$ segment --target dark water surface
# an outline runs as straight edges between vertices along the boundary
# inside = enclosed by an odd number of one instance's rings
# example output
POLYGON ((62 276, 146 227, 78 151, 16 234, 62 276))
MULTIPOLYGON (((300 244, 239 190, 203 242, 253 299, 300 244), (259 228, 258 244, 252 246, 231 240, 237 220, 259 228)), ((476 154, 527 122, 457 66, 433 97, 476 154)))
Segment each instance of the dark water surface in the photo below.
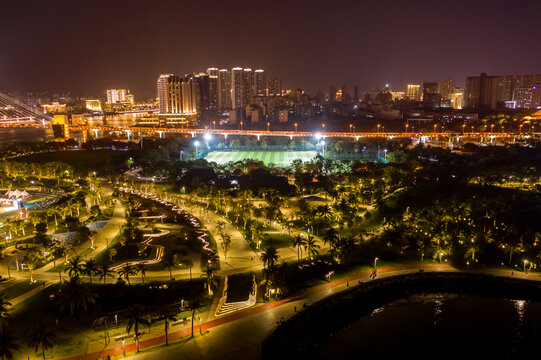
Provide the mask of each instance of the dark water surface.
POLYGON ((441 296, 435 295, 427 297, 412 297, 400 300, 374 311, 371 315, 362 318, 341 332, 329 338, 323 345, 320 354, 320 359, 432 359, 436 358, 455 359, 515 359, 520 358, 541 359, 541 303, 470 296, 441 296))
POLYGON ((20 127, 6 128, 0 127, 0 145, 10 144, 18 142, 31 142, 39 140, 37 139, 42 139, 45 141, 53 141, 53 136, 51 128, 42 128, 24 127, 20 127))

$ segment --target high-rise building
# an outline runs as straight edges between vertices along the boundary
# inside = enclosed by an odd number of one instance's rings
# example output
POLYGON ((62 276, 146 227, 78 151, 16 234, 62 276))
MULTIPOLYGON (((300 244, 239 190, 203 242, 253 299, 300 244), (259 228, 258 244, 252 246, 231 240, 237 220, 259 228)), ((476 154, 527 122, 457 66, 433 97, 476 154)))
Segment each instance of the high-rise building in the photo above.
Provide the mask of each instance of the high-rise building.
POLYGON ((255 71, 255 95, 261 96, 262 95, 266 95, 266 80, 265 73, 263 69, 258 69, 256 70, 255 71))
POLYGON ((356 84, 354 87, 353 101, 356 102, 358 102, 360 99, 360 95, 359 88, 356 84))
MULTIPOLYGON (((187 115, 195 115, 202 109, 204 105, 202 101, 200 96, 201 92, 200 85, 201 77, 198 78, 194 75, 190 75, 182 79, 181 86, 182 105, 181 109, 181 113, 187 115)), ((207 76, 206 73, 202 75, 207 76)))
POLYGON ((501 102, 511 101, 513 100, 513 96, 514 82, 513 76, 501 76, 501 78, 498 83, 498 101, 501 102))
POLYGON ((230 71, 226 69, 220 69, 218 75, 218 106, 219 110, 224 110, 232 108, 232 91, 231 93, 232 88, 231 84, 232 76, 230 71))
POLYGON ((502 92, 500 87, 503 80, 503 76, 489 76, 485 73, 483 73, 479 76, 469 77, 466 78, 465 96, 465 107, 475 109, 483 108, 496 109, 497 107, 499 97, 502 92))
POLYGON ((106 90, 107 98, 107 103, 110 104, 125 102, 127 101, 126 97, 129 93, 129 91, 125 89, 108 89, 110 90, 106 90))
POLYGON ((217 68, 208 68, 207 71, 208 76, 209 80, 209 110, 215 111, 217 109, 218 103, 218 76, 219 72, 217 68))
POLYGON ((441 96, 438 92, 439 84, 436 82, 429 82, 425 81, 423 84, 423 96, 422 101, 424 107, 432 108, 436 108, 441 106, 441 96))
POLYGON ((455 87, 455 80, 450 78, 448 79, 440 80, 438 86, 438 91, 437 91, 441 96, 441 98, 445 100, 449 100, 449 95, 454 91, 455 87))
POLYGON ((330 85, 329 90, 329 102, 335 102, 336 100, 337 90, 335 86, 334 85, 330 85))
POLYGON ((462 109, 464 106, 464 89, 462 88, 454 88, 452 93, 448 94, 448 96, 447 100, 449 100, 453 109, 462 109))
POLYGON ((181 78, 172 74, 161 74, 157 81, 157 94, 159 105, 159 113, 164 114, 177 114, 181 112, 181 78))
POLYGON ((281 96, 282 94, 282 88, 280 79, 274 78, 273 79, 269 80, 268 91, 268 95, 271 96, 281 96))
POLYGON ((200 104, 200 95, 199 80, 193 75, 189 75, 184 78, 170 74, 164 74, 159 77, 157 81, 157 91, 159 106, 159 114, 172 114, 195 115, 200 108, 198 108, 198 101, 200 104))
POLYGON ((518 108, 538 108, 541 104, 541 74, 533 75, 535 74, 530 74, 526 75, 518 75, 514 77, 514 83, 513 100, 515 101, 518 108))
POLYGON ((200 74, 194 75, 194 79, 197 83, 198 89, 198 97, 197 101, 198 105, 197 108, 202 111, 203 110, 211 110, 210 103, 210 76, 206 73, 198 73, 200 74))
POLYGON ((420 101, 421 96, 420 89, 420 85, 412 84, 408 84, 407 87, 407 99, 411 100, 420 101))
POLYGON ((243 108, 242 87, 242 77, 243 69, 240 67, 236 67, 231 70, 231 93, 232 109, 243 108))
POLYGON ((243 108, 251 104, 253 95, 255 94, 255 82, 254 73, 252 69, 248 68, 244 68, 242 74, 242 85, 241 89, 242 97, 242 106, 243 108))

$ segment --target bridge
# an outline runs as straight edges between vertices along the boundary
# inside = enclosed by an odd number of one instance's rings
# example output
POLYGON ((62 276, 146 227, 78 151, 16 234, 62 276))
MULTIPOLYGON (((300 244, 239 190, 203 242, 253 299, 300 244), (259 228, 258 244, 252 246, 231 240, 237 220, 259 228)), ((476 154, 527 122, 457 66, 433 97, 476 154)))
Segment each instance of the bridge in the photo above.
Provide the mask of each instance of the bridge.
POLYGON ((50 123, 54 120, 52 117, 42 113, 38 110, 19 101, 7 95, 0 93, 0 124, 9 126, 12 125, 29 125, 38 124, 45 125, 50 123))
POLYGON ((157 134, 161 139, 167 134, 187 134, 194 138, 200 136, 223 136, 226 140, 229 135, 238 136, 253 136, 259 138, 262 136, 279 136, 293 138, 298 137, 335 138, 349 138, 357 140, 361 138, 383 138, 387 139, 400 138, 420 138, 457 139, 466 138, 477 139, 482 138, 508 140, 513 139, 540 138, 541 132, 532 133, 492 132, 455 132, 451 131, 439 132, 381 132, 377 131, 371 132, 336 132, 326 131, 316 132, 298 131, 294 130, 290 131, 250 130, 217 129, 199 128, 182 128, 160 127, 130 126, 131 127, 95 125, 97 126, 69 126, 73 130, 88 131, 93 132, 94 138, 99 138, 103 132, 122 133, 127 134, 128 139, 133 139, 134 133, 140 136, 147 135, 153 135, 157 134))

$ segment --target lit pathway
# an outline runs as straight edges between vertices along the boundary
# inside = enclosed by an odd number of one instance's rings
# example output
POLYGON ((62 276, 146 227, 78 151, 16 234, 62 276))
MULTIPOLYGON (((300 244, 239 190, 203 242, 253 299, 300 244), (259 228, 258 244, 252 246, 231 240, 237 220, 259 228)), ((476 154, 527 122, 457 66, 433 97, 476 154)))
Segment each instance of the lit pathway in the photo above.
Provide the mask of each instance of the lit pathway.
MULTIPOLYGON (((358 280, 369 281, 370 272, 367 271, 311 288, 296 296, 278 301, 261 304, 249 309, 220 318, 201 323, 204 336, 199 335, 199 324, 194 329, 195 337, 191 339, 187 338, 191 332, 190 326, 175 332, 173 327, 169 335, 170 342, 174 342, 169 347, 161 346, 165 341, 165 336, 161 335, 150 339, 143 339, 140 343, 141 354, 134 355, 135 344, 131 338, 126 343, 126 352, 131 354, 133 359, 229 359, 233 358, 246 359, 259 359, 260 344, 272 331, 276 327, 276 323, 282 316, 286 319, 294 315, 294 306, 298 310, 302 309, 304 302, 308 305, 345 289, 349 281, 352 287, 358 280)), ((108 348, 102 351, 68 359, 90 360, 107 356, 122 355, 123 351, 121 343, 112 343, 108 348)), ((405 265, 378 269, 378 278, 401 274, 418 272, 419 265, 405 265)), ((439 271, 458 271, 454 268, 444 264, 423 265, 426 270, 439 271)))

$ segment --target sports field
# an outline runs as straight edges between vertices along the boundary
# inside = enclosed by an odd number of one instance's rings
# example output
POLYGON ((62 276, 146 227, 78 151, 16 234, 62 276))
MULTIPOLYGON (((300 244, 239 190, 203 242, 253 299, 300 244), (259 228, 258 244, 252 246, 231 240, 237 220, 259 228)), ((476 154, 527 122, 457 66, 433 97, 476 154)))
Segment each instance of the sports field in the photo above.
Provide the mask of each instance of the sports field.
POLYGON ((271 163, 279 167, 289 166, 294 159, 300 159, 303 161, 307 161, 313 159, 316 155, 316 151, 216 151, 208 153, 205 157, 205 159, 210 162, 215 162, 219 164, 223 164, 232 161, 237 161, 247 159, 252 159, 262 161, 267 165, 271 164, 271 163))

